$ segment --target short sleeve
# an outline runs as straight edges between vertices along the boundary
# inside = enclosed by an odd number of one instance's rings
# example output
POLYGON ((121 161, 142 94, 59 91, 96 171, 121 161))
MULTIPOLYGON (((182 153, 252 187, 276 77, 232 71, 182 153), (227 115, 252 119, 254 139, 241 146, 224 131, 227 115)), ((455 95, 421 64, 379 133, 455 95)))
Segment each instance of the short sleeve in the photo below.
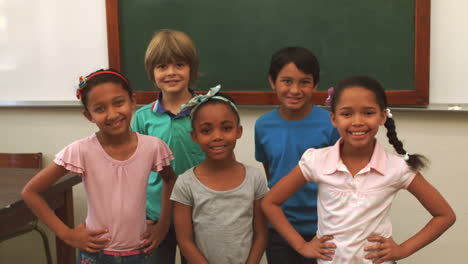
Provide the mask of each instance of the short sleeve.
POLYGON ((401 175, 397 184, 398 184, 399 189, 407 189, 415 177, 417 173, 408 166, 404 160, 402 163, 403 163, 400 173, 398 174, 401 175))
POLYGON ((163 167, 171 165, 171 162, 174 158, 172 152, 164 141, 154 137, 153 139, 156 141, 155 152, 152 170, 156 172, 162 171, 163 167))
POLYGON ((188 206, 193 206, 193 198, 190 186, 188 179, 189 175, 185 174, 181 174, 177 179, 171 194, 170 199, 170 200, 178 202, 188 206))
POLYGON ((255 126, 255 158, 258 162, 262 162, 262 163, 266 162, 266 159, 263 147, 262 148, 260 133, 258 127, 258 123, 256 123, 255 126))
POLYGON ((255 176, 255 198, 253 199, 257 200, 262 198, 268 193, 269 189, 268 187, 266 175, 265 175, 263 170, 255 168, 255 172, 254 170, 255 176))
POLYGON ((67 170, 74 173, 78 174, 83 175, 85 171, 84 169, 83 160, 80 153, 80 142, 76 141, 67 146, 55 155, 54 162, 58 165, 63 167, 67 170))
POLYGON ((316 171, 316 166, 314 166, 314 165, 316 158, 316 153, 317 153, 316 149, 311 148, 305 151, 300 160, 298 165, 302 173, 307 181, 310 182, 310 181, 317 182, 318 180, 316 171))

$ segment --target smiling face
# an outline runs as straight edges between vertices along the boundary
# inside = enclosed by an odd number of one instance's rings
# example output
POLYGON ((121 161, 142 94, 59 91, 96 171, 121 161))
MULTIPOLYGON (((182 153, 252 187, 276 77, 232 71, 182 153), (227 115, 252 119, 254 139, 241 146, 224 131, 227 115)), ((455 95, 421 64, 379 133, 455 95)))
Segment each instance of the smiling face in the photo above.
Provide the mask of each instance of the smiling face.
POLYGON ((180 94, 187 93, 190 80, 190 67, 187 63, 183 62, 176 62, 174 63, 165 63, 156 65, 153 71, 155 82, 158 88, 165 94, 180 94))
POLYGON ((220 103, 210 103, 205 105, 201 105, 193 119, 193 131, 191 132, 194 142, 198 143, 206 155, 206 160, 217 160, 215 161, 234 159, 234 150, 237 140, 242 136, 242 128, 236 115, 231 107, 225 103, 218 102, 220 103))
POLYGON ((130 132, 130 123, 132 118, 132 114, 135 106, 135 101, 121 85, 113 82, 106 82, 93 86, 87 95, 87 100, 86 109, 84 113, 88 120, 96 124, 103 136, 119 136, 130 132))
POLYGON ((317 86, 314 82, 312 74, 307 74, 298 69, 295 64, 291 62, 285 65, 278 74, 276 81, 269 77, 269 82, 273 90, 275 90, 278 98, 281 103, 280 111, 285 119, 292 120, 305 117, 309 112, 312 107, 311 102, 312 93, 316 90, 317 86))
POLYGON ((377 102, 373 92, 360 86, 352 86, 344 89, 339 97, 334 110, 331 114, 331 120, 333 124, 338 130, 343 140, 343 150, 351 151, 360 150, 373 151, 375 136, 377 134, 379 127, 385 123, 386 119, 386 115, 377 102))

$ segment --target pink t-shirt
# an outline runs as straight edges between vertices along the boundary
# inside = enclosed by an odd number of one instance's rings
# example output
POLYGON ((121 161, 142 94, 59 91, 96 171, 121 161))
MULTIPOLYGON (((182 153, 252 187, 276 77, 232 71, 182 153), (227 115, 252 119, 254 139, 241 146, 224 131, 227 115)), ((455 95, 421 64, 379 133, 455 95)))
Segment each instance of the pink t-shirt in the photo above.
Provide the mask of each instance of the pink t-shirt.
POLYGON ((95 134, 83 139, 74 142, 67 146, 56 155, 54 162, 70 171, 81 175, 87 195, 87 203, 88 209, 85 226, 89 229, 99 229, 106 228, 110 231, 103 237, 110 237, 111 241, 106 249, 112 251, 130 251, 139 248, 141 236, 146 231, 146 190, 150 171, 160 171, 165 166, 169 165, 173 158, 172 153, 163 141, 154 137, 143 135, 137 133, 138 143, 136 150, 130 158, 123 161, 115 160, 104 151, 95 134))
POLYGON ((333 146, 321 149, 309 149, 303 155, 299 163, 300 168, 306 180, 316 182, 319 188, 317 204, 318 214, 318 225, 317 238, 326 235, 334 235, 333 241, 337 247, 332 261, 318 260, 318 263, 343 263, 356 264, 373 263, 363 257, 368 253, 363 249, 371 244, 366 239, 374 234, 389 238, 392 234, 392 227, 389 214, 392 202, 400 189, 406 189, 415 177, 416 173, 410 169, 402 157, 386 152, 377 142, 370 163, 353 177, 340 158, 340 140, 333 146))

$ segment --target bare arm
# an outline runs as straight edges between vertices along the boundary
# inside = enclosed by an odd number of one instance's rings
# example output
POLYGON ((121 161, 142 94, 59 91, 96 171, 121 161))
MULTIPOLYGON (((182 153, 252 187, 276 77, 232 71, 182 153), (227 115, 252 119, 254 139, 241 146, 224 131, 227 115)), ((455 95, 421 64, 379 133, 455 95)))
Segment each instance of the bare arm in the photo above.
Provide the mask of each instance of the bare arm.
POLYGON ((207 260, 200 251, 195 244, 193 237, 192 209, 192 207, 183 204, 178 202, 174 202, 174 220, 177 240, 180 250, 187 260, 192 264, 208 264, 207 260))
POLYGON ((252 264, 256 263, 256 264, 260 263, 262 257, 266 247, 267 243, 267 226, 266 219, 262 211, 261 207, 261 203, 262 199, 257 199, 259 200, 254 201, 254 207, 253 230, 253 241, 252 245, 246 264, 252 264))
POLYGON ((413 194, 433 217, 421 230, 400 245, 395 244, 391 238, 390 241, 381 238, 377 238, 373 241, 384 243, 390 243, 388 250, 380 250, 379 245, 370 247, 370 250, 379 250, 381 251, 368 255, 368 258, 379 259, 374 263, 381 263, 387 260, 398 260, 409 256, 432 242, 447 230, 450 226, 454 224, 456 217, 454 212, 448 203, 438 191, 419 173, 417 174, 408 188, 408 191, 413 194))
POLYGON ((157 223, 153 225, 149 223, 147 232, 143 236, 144 238, 148 238, 142 246, 145 253, 149 253, 161 243, 167 234, 170 227, 171 222, 173 205, 170 200, 170 196, 176 180, 176 176, 171 166, 165 166, 162 171, 159 172, 159 176, 163 179, 162 195, 161 200, 161 210, 160 217, 157 223))
POLYGON ((271 175, 269 173, 269 167, 268 163, 263 163, 264 171, 265 169, 265 174, 267 178, 268 182, 271 178, 271 175))
POLYGON ((326 260, 331 260, 331 258, 323 254, 334 254, 334 251, 327 248, 333 248, 336 246, 332 243, 324 243, 332 238, 329 235, 319 239, 315 238, 311 241, 307 242, 303 238, 294 228, 289 222, 280 207, 282 204, 307 182, 298 166, 296 166, 290 173, 285 176, 277 183, 274 186, 262 201, 262 208, 265 214, 275 228, 276 231, 282 235, 295 250, 305 257, 314 258, 318 258, 326 260))
POLYGON ((73 247, 80 248, 90 252, 97 252, 104 247, 108 240, 107 238, 96 238, 100 235, 107 232, 105 229, 90 231, 82 224, 75 229, 70 228, 60 220, 42 197, 41 194, 50 188, 55 182, 68 173, 68 172, 65 168, 54 163, 52 163, 33 177, 23 188, 22 195, 25 202, 39 219, 43 222, 62 240, 73 247))

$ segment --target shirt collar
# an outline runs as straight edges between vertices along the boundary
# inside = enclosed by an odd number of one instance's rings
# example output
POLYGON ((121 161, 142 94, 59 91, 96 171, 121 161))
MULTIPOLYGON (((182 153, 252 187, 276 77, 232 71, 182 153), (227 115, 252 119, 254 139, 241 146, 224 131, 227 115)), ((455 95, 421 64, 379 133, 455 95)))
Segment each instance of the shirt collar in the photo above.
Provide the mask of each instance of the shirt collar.
MULTIPOLYGON (((162 103, 161 104, 163 95, 161 91, 160 93, 159 91, 157 100, 152 104, 151 109, 154 113, 167 113, 171 118, 175 118, 185 116, 191 115, 190 114, 192 108, 191 107, 187 108, 175 115, 164 107, 162 103)), ((189 90, 193 98, 196 94, 195 91, 189 88, 189 90)))
MULTIPOLYGON (((342 137, 330 149, 330 150, 327 154, 326 160, 323 169, 324 174, 331 174, 337 171, 345 171, 347 170, 344 164, 341 159, 340 154, 340 149, 342 142, 342 137)), ((387 156, 385 151, 381 145, 376 141, 371 159, 366 167, 366 168, 373 169, 381 175, 385 175, 386 169, 386 160, 387 156)))

